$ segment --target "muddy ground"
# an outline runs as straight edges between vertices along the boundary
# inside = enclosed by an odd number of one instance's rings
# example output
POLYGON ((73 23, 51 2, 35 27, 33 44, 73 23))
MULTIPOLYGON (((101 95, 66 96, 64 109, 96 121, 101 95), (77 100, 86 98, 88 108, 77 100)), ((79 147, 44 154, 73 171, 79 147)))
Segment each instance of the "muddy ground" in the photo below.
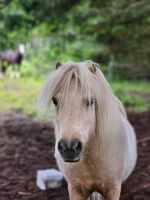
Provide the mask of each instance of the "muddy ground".
MULTIPOLYGON (((55 160, 53 156, 54 150, 54 141, 53 130, 52 125, 47 123, 34 120, 18 111, 10 111, 12 112, 0 113, 0 200, 68 200, 67 184, 66 184, 65 180, 62 187, 58 189, 50 189, 47 191, 42 191, 36 187, 36 171, 40 169, 50 168, 53 167, 57 168, 55 160)), ((129 113, 129 118, 134 127, 136 131, 138 142, 138 159, 136 167, 133 173, 127 181, 123 185, 122 189, 121 200, 150 200, 150 128, 150 110, 143 113, 129 113)))

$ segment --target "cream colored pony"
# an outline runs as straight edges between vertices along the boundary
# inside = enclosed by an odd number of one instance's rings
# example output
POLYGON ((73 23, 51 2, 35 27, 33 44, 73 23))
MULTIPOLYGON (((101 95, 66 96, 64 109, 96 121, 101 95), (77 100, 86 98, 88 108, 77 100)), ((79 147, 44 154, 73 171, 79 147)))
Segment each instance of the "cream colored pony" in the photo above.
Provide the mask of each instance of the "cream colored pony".
POLYGON ((134 131, 126 116, 126 113, 122 104, 114 95, 109 85, 97 64, 90 61, 80 62, 82 63, 69 62, 64 64, 58 63, 56 65, 57 70, 54 71, 50 76, 41 93, 40 99, 48 108, 52 100, 56 107, 55 134, 56 140, 55 151, 55 155, 59 168, 63 172, 68 184, 69 195, 71 200, 85 200, 90 199, 95 200, 99 200, 103 198, 106 200, 119 200, 121 188, 121 184, 131 173, 135 166, 137 154, 136 151, 136 140, 134 131))

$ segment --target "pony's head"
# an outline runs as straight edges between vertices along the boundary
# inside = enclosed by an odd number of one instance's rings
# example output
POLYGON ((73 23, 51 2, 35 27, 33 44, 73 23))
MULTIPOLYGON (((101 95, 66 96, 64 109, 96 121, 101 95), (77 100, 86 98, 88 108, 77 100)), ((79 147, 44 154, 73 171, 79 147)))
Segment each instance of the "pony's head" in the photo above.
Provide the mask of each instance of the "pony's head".
POLYGON ((25 52, 25 46, 22 42, 21 44, 19 44, 18 50, 20 54, 24 54, 25 52))
POLYGON ((75 162, 80 160, 82 153, 85 149, 87 144, 96 132, 96 130, 100 131, 100 126, 102 129, 103 123, 103 118, 105 118, 103 112, 106 108, 107 102, 106 102, 109 97, 107 89, 107 83, 102 73, 97 64, 91 61, 80 62, 82 63, 69 62, 65 64, 57 63, 56 66, 57 69, 51 74, 42 91, 40 99, 48 107, 52 101, 55 106, 55 128, 56 144, 55 146, 56 154, 59 153, 65 162, 75 162))

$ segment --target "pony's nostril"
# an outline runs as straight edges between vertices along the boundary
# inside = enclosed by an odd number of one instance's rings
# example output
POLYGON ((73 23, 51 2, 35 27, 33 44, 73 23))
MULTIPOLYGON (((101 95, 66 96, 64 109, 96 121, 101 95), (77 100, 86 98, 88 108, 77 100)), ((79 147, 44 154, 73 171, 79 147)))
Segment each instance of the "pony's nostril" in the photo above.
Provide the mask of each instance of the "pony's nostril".
POLYGON ((61 153, 64 152, 64 151, 66 148, 65 142, 62 140, 61 139, 58 143, 58 149, 61 153))
POLYGON ((73 149, 78 153, 80 153, 82 149, 82 143, 78 140, 76 140, 73 145, 73 149))

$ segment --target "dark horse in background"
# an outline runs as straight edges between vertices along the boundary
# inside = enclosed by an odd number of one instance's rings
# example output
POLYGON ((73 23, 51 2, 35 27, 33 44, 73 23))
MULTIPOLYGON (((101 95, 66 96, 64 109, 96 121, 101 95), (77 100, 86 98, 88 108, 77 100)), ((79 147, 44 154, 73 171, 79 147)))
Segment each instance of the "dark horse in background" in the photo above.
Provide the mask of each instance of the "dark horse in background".
POLYGON ((3 78, 6 74, 8 66, 12 66, 14 68, 15 65, 17 65, 17 71, 10 74, 10 78, 15 78, 13 77, 19 78, 20 76, 20 69, 23 58, 23 56, 25 52, 25 46, 24 44, 20 44, 18 48, 15 50, 7 50, 4 52, 0 54, 0 63, 1 61, 0 66, 1 75, 3 78))

